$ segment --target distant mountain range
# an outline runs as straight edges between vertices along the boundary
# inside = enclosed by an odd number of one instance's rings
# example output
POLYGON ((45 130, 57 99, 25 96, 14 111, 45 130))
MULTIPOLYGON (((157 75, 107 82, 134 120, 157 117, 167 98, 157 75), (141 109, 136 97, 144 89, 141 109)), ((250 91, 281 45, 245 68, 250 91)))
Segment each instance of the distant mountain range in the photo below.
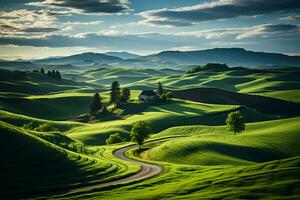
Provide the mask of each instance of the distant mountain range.
POLYGON ((256 52, 250 51, 240 48, 214 48, 216 49, 211 49, 195 51, 164 51, 157 54, 149 55, 142 58, 145 59, 156 60, 158 59, 167 62, 172 62, 181 65, 203 65, 209 63, 225 63, 230 66, 249 66, 253 67, 266 66, 300 66, 300 56, 291 56, 283 54, 275 53, 256 52))
POLYGON ((87 53, 77 54, 69 56, 56 58, 47 58, 39 60, 34 61, 34 63, 41 64, 65 64, 84 65, 88 65, 97 63, 102 64, 108 64, 122 61, 123 59, 118 57, 105 55, 104 54, 89 52, 87 53))
POLYGON ((126 52, 107 52, 103 54, 105 55, 117 57, 124 59, 135 59, 141 56, 134 54, 126 52))
POLYGON ((211 49, 195 51, 165 51, 155 54, 144 56, 140 56, 126 52, 108 52, 103 54, 90 52, 63 57, 54 57, 37 60, 25 61, 7 61, 1 60, 0 64, 0 68, 20 69, 24 69, 28 70, 43 67, 47 68, 49 67, 64 70, 85 70, 99 68, 104 66, 111 67, 131 67, 154 68, 163 68, 186 69, 196 65, 203 65, 209 63, 225 63, 231 67, 241 66, 262 68, 277 67, 300 67, 300 56, 292 56, 276 53, 270 53, 249 51, 241 48, 214 48, 216 49, 211 49))

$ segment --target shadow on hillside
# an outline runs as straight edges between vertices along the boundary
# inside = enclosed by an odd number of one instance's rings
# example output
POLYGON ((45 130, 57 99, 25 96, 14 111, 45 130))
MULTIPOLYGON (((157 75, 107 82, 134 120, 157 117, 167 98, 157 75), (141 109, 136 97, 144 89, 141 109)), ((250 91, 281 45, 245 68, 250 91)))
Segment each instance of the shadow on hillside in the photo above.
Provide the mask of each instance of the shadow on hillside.
POLYGON ((196 89, 191 89, 174 91, 174 97, 182 99, 192 100, 193 101, 207 103, 215 104, 232 105, 243 105, 247 107, 252 108, 262 113, 271 115, 290 116, 295 116, 300 114, 300 104, 286 101, 274 98, 255 95, 245 94, 227 91, 216 88, 198 88, 196 89))

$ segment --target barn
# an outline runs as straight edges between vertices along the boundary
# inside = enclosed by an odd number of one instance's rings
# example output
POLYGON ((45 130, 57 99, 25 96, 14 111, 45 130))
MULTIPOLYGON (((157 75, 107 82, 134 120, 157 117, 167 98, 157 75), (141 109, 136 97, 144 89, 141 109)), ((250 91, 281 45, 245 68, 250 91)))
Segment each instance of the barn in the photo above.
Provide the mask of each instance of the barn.
POLYGON ((154 100, 154 99, 158 97, 158 95, 152 90, 143 90, 140 94, 139 96, 139 100, 142 101, 154 100))

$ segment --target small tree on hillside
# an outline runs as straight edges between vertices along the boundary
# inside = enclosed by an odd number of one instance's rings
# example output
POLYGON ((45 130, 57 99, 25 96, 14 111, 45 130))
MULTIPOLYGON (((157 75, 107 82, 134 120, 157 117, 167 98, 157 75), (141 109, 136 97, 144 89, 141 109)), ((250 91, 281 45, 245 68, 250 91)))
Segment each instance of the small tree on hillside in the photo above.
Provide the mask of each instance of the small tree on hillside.
POLYGON ((97 92, 94 96, 92 103, 90 107, 91 113, 91 115, 95 115, 98 111, 102 109, 103 105, 101 101, 101 98, 99 94, 97 92))
POLYGON ((245 130, 245 125, 243 120, 243 116, 241 115, 239 111, 237 111, 229 113, 226 119, 227 129, 235 134, 240 133, 245 130))
POLYGON ((55 78, 56 73, 55 70, 52 70, 51 74, 52 76, 50 77, 55 78))
POLYGON ((118 82, 116 81, 114 81, 111 86, 110 98, 110 102, 114 104, 115 107, 119 107, 121 94, 120 90, 120 86, 118 82))
POLYGON ((121 98, 122 102, 126 103, 127 102, 130 100, 130 94, 131 96, 130 91, 128 88, 124 88, 122 89, 121 98))
POLYGON ((61 80, 62 79, 59 71, 56 71, 55 73, 55 77, 56 79, 61 80))
POLYGON ((45 74, 45 70, 42 68, 41 67, 40 73, 45 74))
POLYGON ((120 135, 122 134, 116 133, 115 134, 111 134, 109 138, 107 140, 106 138, 106 143, 107 145, 112 144, 123 142, 125 141, 125 138, 120 135))
POLYGON ((157 93, 160 97, 164 92, 164 90, 162 84, 159 82, 158 84, 157 93))
POLYGON ((150 128, 147 122, 143 121, 139 121, 135 123, 134 123, 132 128, 131 131, 131 139, 132 141, 137 143, 140 150, 141 145, 143 144, 145 139, 149 137, 151 129, 150 128))

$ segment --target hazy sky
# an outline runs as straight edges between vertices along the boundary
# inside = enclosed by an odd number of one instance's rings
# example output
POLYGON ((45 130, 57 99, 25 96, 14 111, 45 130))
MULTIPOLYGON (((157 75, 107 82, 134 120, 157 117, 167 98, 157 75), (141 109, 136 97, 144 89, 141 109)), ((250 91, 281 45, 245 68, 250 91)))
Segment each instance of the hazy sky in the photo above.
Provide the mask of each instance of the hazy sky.
POLYGON ((250 50, 287 53, 292 54, 300 54, 300 0, 294 0, 169 0, 0 0, 0 58, 34 58, 65 55, 90 51, 96 52, 115 51, 126 51, 139 54, 155 53, 164 50, 191 50, 222 47, 242 47, 250 50))

